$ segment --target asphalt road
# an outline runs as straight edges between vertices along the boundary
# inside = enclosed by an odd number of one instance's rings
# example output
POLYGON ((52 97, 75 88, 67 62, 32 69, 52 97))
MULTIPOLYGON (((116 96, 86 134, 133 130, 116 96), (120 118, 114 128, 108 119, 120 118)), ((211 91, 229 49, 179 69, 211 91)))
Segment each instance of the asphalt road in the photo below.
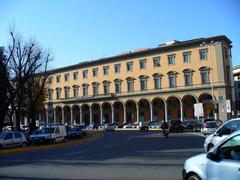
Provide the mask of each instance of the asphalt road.
POLYGON ((38 151, 8 155, 0 155, 0 179, 27 180, 51 180, 56 179, 60 180, 67 179, 92 180, 110 180, 114 179, 119 180, 156 180, 160 179, 167 180, 175 180, 182 179, 181 172, 185 159, 199 153, 203 152, 203 147, 204 137, 193 133, 172 133, 168 138, 164 138, 159 132, 155 131, 150 132, 130 131, 124 131, 122 132, 117 131, 105 133, 98 141, 85 144, 38 151))

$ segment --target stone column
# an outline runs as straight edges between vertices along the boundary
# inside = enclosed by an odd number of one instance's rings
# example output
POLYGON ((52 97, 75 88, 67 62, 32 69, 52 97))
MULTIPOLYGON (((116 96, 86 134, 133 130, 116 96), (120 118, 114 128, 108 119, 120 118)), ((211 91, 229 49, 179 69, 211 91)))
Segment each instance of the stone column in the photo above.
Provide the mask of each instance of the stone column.
POLYGON ((64 109, 62 107, 62 124, 64 124, 64 109))
POLYGON ((54 114, 54 123, 56 123, 56 110, 57 109, 53 108, 54 114))
POLYGON ((103 119, 102 106, 100 106, 100 124, 103 125, 103 119))
POLYGON ((70 112, 71 110, 70 114, 71 112, 71 125, 73 125, 73 111, 71 106, 70 112))
POLYGON ((164 102, 165 112, 165 122, 168 122, 168 117, 167 104, 168 103, 164 102))
POLYGON ((48 109, 46 107, 46 123, 48 123, 48 109))
POLYGON ((139 109, 138 104, 136 104, 136 108, 137 118, 137 123, 139 123, 139 109))
POLYGON ((124 103, 123 107, 124 119, 124 123, 126 123, 126 108, 124 103))
POLYGON ((112 119, 112 123, 115 123, 114 113, 114 109, 113 105, 111 105, 111 109, 112 119))
POLYGON ((183 105, 181 101, 180 103, 180 116, 182 123, 183 121, 183 105))
POLYGON ((79 113, 80 119, 79 118, 80 121, 81 126, 83 124, 82 111, 81 107, 80 105, 79 113))
POLYGON ((153 119, 153 107, 151 103, 150 104, 150 120, 152 123, 153 119))
POLYGON ((90 124, 93 124, 92 117, 92 110, 90 106, 89 105, 90 118, 90 124))

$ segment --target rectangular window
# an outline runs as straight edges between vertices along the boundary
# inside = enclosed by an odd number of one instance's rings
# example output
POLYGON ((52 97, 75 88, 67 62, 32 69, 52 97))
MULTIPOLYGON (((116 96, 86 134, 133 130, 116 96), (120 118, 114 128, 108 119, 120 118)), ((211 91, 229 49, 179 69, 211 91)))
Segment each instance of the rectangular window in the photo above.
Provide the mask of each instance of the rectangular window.
POLYGON ((84 97, 88 96, 88 88, 89 87, 85 86, 83 88, 83 95, 84 97))
POLYGON ((168 55, 168 64, 171 65, 175 64, 175 55, 168 55))
POLYGON ((169 75, 169 86, 170 88, 175 87, 176 87, 176 76, 174 75, 169 75))
POLYGON ((109 92, 109 84, 105 84, 103 85, 104 89, 104 94, 108 94, 109 92))
POLYGON ((121 83, 116 83, 115 86, 115 93, 120 93, 121 91, 121 83))
POLYGON ((77 96, 78 98, 78 88, 74 88, 73 91, 75 99, 77 96))
POLYGON ((74 72, 73 74, 73 78, 74 80, 78 80, 78 72, 74 72))
POLYGON ((53 91, 52 90, 48 90, 48 99, 51 100, 53 99, 53 94, 52 93, 53 91))
POLYGON ((48 84, 52 84, 52 77, 49 77, 48 80, 48 84))
POLYGON ((160 77, 156 77, 158 78, 154 78, 154 85, 155 89, 160 89, 161 87, 161 81, 160 77))
POLYGON ((127 71, 133 71, 133 62, 127 62, 127 71))
POLYGON ((82 71, 83 73, 83 78, 87 78, 88 76, 88 70, 84 70, 82 71))
POLYGON ((199 50, 200 60, 206 60, 207 58, 207 49, 202 49, 204 50, 199 50))
POLYGON ((94 96, 98 95, 98 86, 93 86, 93 94, 94 96))
POLYGON ((140 80, 140 84, 141 88, 140 86, 141 90, 142 91, 148 90, 147 89, 147 80, 146 79, 142 79, 140 80))
POLYGON ((62 97, 59 95, 61 95, 59 90, 57 90, 56 93, 56 98, 59 99, 62 97))
POLYGON ((206 84, 209 83, 209 72, 207 71, 203 71, 202 70, 201 75, 202 84, 206 84))
POLYGON ((185 63, 189 63, 191 59, 191 53, 189 52, 184 52, 183 55, 183 62, 185 63))
POLYGON ((154 67, 160 67, 160 56, 156 57, 153 57, 153 61, 154 67))
POLYGON ((61 75, 57 75, 56 78, 56 82, 59 83, 60 83, 61 77, 61 75))
POLYGON ((116 73, 120 73, 120 64, 115 64, 114 67, 114 72, 116 73))
POLYGON ((69 98, 69 89, 65 89, 65 98, 69 98))
POLYGON ((185 85, 188 86, 192 85, 192 73, 185 73, 184 76, 185 81, 185 85))
POLYGON ((139 64, 140 62, 140 69, 146 69, 146 59, 142 60, 140 60, 139 64))
POLYGON ((69 74, 68 73, 64 75, 64 79, 66 83, 67 82, 69 81, 69 74))
POLYGON ((98 68, 94 68, 93 71, 93 77, 97 77, 98 75, 98 68))
POLYGON ((128 92, 133 92, 134 90, 134 85, 133 81, 129 81, 127 82, 128 92))
POLYGON ((105 66, 104 65, 103 70, 104 75, 109 75, 109 66, 105 66))

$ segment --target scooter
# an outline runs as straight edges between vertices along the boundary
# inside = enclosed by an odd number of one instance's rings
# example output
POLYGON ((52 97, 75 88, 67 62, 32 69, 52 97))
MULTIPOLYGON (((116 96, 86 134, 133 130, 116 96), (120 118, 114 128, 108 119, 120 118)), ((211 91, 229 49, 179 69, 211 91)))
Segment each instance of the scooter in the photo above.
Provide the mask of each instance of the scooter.
POLYGON ((168 137, 169 133, 169 128, 163 128, 162 131, 163 136, 166 138, 168 137))

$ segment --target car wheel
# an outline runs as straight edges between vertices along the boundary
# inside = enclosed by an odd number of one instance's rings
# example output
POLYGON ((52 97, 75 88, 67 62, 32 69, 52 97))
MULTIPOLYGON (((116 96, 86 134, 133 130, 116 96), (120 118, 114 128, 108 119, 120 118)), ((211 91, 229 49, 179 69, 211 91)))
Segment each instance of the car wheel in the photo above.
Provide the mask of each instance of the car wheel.
POLYGON ((207 151, 209 151, 215 146, 213 144, 209 144, 207 148, 207 151))
POLYGON ((23 149, 24 148, 26 147, 26 143, 24 141, 22 144, 23 149))
POLYGON ((193 174, 191 175, 186 179, 189 180, 201 180, 201 179, 197 174, 193 174))

